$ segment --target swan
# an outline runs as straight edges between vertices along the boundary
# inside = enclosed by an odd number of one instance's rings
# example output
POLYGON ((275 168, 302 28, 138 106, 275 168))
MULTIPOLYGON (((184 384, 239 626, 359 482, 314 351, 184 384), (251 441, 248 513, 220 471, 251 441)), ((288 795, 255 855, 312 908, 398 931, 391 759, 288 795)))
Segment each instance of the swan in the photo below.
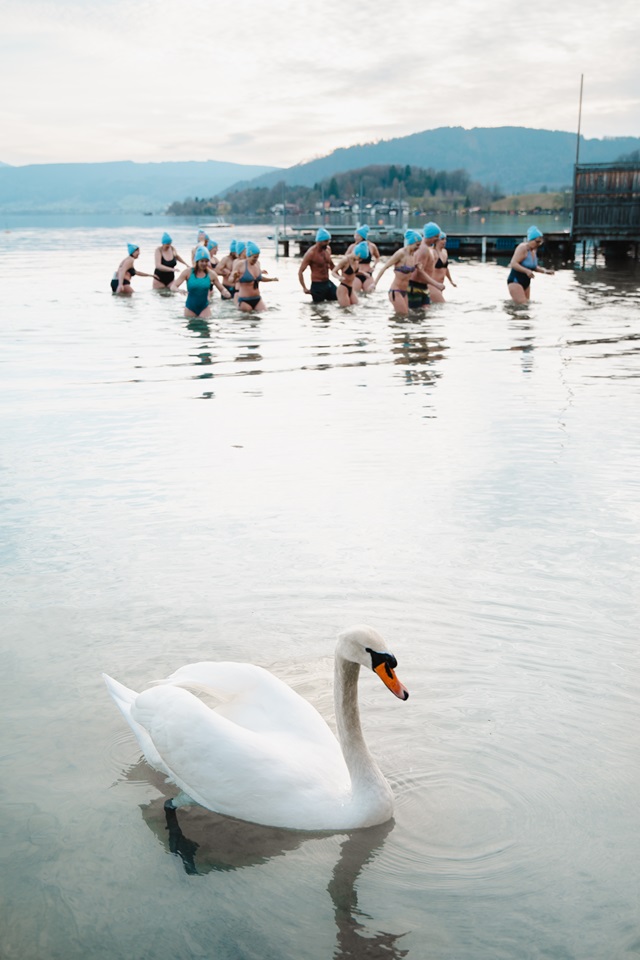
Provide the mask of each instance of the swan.
POLYGON ((395 676, 396 658, 386 650, 382 637, 371 627, 360 625, 338 634, 334 667, 334 698, 338 740, 313 706, 267 670, 249 663, 203 662, 186 665, 142 693, 136 693, 103 673, 107 688, 134 733, 147 762, 181 790, 166 806, 171 810, 194 802, 214 812, 269 826, 308 831, 342 831, 384 823, 393 816, 392 791, 365 744, 359 717, 357 686, 361 666, 373 670, 399 699, 406 700, 410 694, 395 676), (190 690, 215 696, 222 702, 213 709, 190 690))

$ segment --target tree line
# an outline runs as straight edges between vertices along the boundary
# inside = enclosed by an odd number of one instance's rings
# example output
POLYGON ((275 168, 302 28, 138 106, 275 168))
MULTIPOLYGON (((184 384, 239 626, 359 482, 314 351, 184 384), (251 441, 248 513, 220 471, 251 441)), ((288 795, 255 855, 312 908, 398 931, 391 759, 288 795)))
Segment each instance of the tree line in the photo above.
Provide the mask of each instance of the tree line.
POLYGON ((310 186, 288 185, 282 180, 272 187, 246 187, 225 192, 221 195, 207 198, 189 197, 182 201, 174 201, 168 208, 168 213, 178 215, 267 215, 275 205, 284 204, 297 213, 311 213, 321 205, 342 205, 348 208, 355 203, 372 203, 376 202, 397 203, 406 202, 413 209, 431 208, 435 199, 445 202, 454 209, 475 206, 485 207, 504 195, 497 184, 488 186, 473 182, 464 168, 450 171, 406 165, 372 165, 334 175, 310 186))

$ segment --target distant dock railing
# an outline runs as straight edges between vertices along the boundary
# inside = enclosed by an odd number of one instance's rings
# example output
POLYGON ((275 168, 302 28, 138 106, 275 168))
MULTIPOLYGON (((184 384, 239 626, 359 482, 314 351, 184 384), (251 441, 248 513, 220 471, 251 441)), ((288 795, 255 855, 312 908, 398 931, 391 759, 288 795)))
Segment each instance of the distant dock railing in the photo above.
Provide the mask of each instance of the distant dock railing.
MULTIPOLYGON (((516 246, 524 240, 524 230, 517 234, 475 233, 447 233, 447 249, 452 257, 490 258, 511 257, 516 246)), ((286 232, 274 234, 278 254, 287 257, 292 256, 292 248, 297 247, 297 255, 302 256, 315 242, 317 225, 290 227, 286 232)), ((403 230, 395 227, 371 227, 367 239, 376 244, 381 254, 390 255, 404 245, 403 230)), ((545 233, 545 252, 558 260, 567 262, 574 259, 575 249, 569 230, 545 233)), ((332 254, 343 254, 353 242, 356 226, 330 226, 332 254)))

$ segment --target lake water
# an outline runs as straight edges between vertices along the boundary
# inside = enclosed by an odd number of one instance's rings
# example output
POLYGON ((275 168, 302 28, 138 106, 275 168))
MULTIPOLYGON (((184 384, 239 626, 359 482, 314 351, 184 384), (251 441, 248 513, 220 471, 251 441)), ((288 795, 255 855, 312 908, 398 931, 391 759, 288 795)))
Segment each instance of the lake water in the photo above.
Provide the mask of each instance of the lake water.
MULTIPOLYGON (((519 309, 507 302, 504 264, 454 262, 447 303, 403 321, 391 314, 385 288, 348 311, 307 303, 297 284, 297 260, 275 260, 266 225, 242 232, 265 246, 261 263, 281 280, 263 289, 269 312, 249 317, 216 300, 210 323, 184 321, 182 296, 157 294, 139 277, 132 300, 112 298, 108 282, 130 238, 141 245, 140 269, 151 271, 153 249, 166 223, 115 226, 18 224, 0 235, 2 416, 0 582, 3 601, 2 739, 3 867, 0 883, 0 954, 4 960, 311 960, 409 957, 413 960, 621 960, 640 956, 639 875, 639 551, 640 272, 631 263, 536 277, 531 305, 519 309), (332 719, 331 656, 337 631, 363 620, 385 635, 411 698, 401 704, 372 675, 360 678, 364 733, 397 798, 394 822, 372 830, 319 837, 251 826, 190 808, 167 825, 162 802, 174 792, 140 760, 138 747, 103 686, 101 670, 137 689, 188 662, 204 659, 245 659, 273 669, 332 719)), ((194 240, 194 224, 172 222, 169 228, 185 258, 194 240)))

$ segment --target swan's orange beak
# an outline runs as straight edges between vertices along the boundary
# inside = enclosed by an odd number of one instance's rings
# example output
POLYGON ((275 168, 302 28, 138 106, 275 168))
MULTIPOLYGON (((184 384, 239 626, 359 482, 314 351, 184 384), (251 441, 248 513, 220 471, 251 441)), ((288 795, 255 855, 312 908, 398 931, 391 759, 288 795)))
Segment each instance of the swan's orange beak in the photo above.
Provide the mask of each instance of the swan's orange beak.
POLYGON ((379 677, 388 689, 397 697, 402 700, 407 700, 409 696, 409 692, 398 679, 394 671, 386 661, 374 667, 374 671, 379 677))

